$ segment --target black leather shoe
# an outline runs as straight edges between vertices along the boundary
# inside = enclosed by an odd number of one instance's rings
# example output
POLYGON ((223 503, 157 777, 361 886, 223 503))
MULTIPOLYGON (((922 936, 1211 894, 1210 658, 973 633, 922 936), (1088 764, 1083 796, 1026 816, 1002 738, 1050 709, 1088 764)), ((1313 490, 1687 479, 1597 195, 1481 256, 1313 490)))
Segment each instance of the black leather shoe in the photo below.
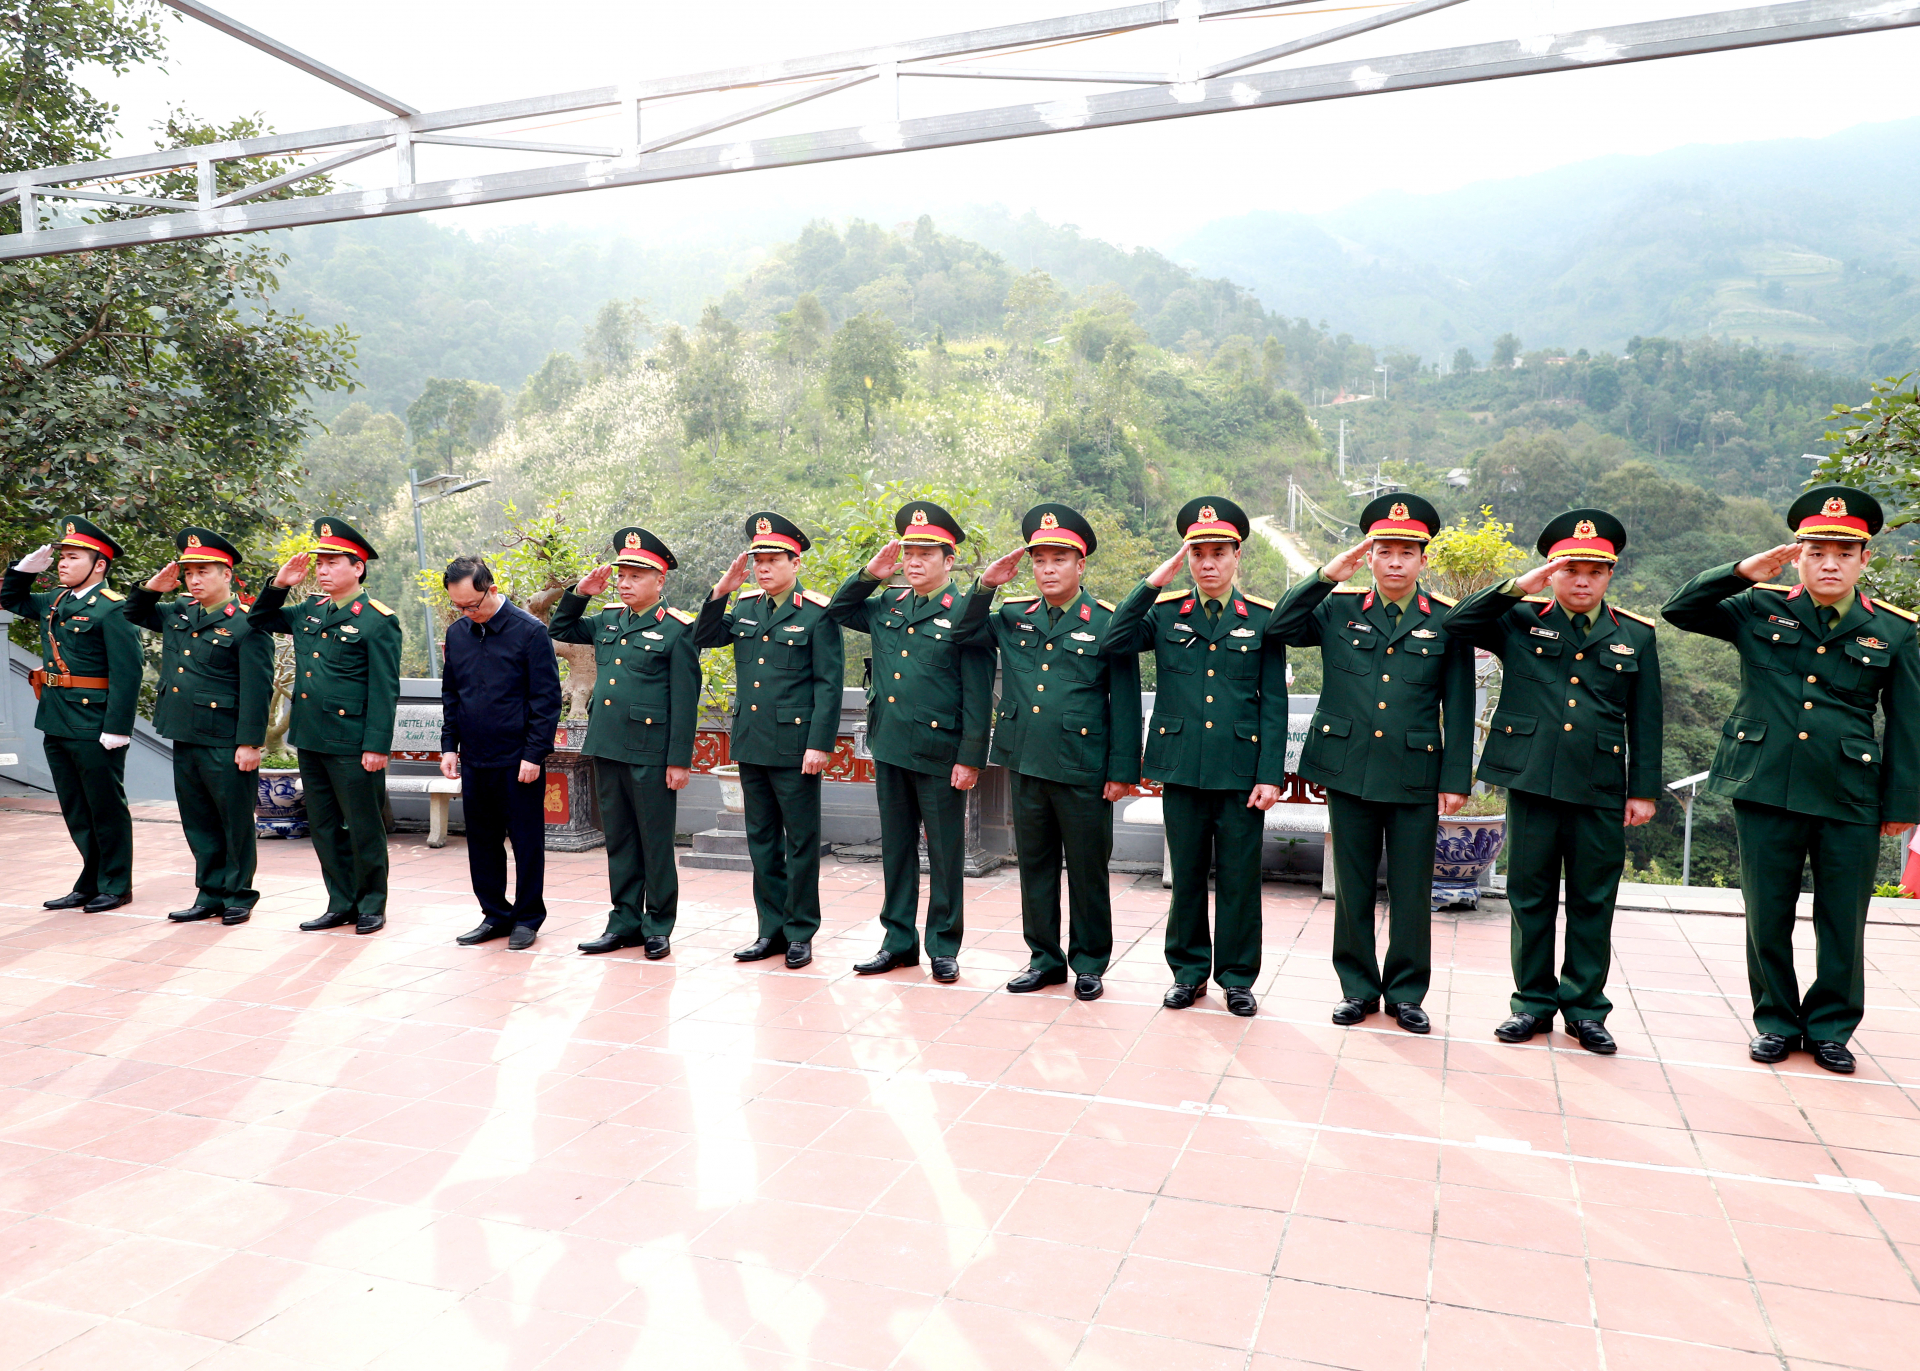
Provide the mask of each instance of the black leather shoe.
POLYGON ((1225 992, 1226 1007, 1229 1013, 1241 1017, 1251 1017, 1257 1013, 1257 1001, 1251 990, 1245 987, 1226 987, 1225 992))
POLYGON ((665 935, 653 935, 645 938, 643 944, 644 954, 647 960, 658 960, 667 957, 671 951, 670 938, 665 935))
POLYGON ((791 970, 801 969, 809 965, 813 959, 810 940, 790 943, 787 947, 785 957, 785 966, 791 970))
POLYGON ((1076 999, 1082 1001, 1091 1001, 1100 998, 1104 993, 1103 977, 1089 973, 1080 973, 1074 979, 1074 994, 1076 999))
POLYGON ((480 925, 456 937, 456 944, 463 946, 474 946, 509 935, 509 928, 483 921, 480 925))
POLYGON ((733 952, 732 957, 739 962, 753 962, 779 955, 787 949, 788 944, 784 939, 762 937, 733 952))
POLYGON ((1822 1041, 1813 1041, 1810 1045, 1810 1050, 1816 1064, 1829 1071, 1841 1074, 1853 1074, 1856 1068, 1856 1059, 1846 1045, 1836 1041, 1822 1041))
POLYGON ((1206 994, 1206 986, 1204 982, 1198 985, 1175 983, 1163 996, 1163 1007, 1176 1010, 1188 1008, 1206 994))
POLYGON ((301 923, 298 927, 303 931, 325 931, 356 922, 356 915, 349 911, 329 911, 321 916, 301 923))
POLYGON ((74 891, 60 897, 43 901, 43 908, 58 909, 78 908, 83 907, 96 896, 74 891))
POLYGON ((1801 1044, 1798 1035, 1789 1036, 1771 1033, 1761 1033, 1751 1040, 1749 1047, 1749 1056, 1754 1061, 1765 1064, 1774 1064, 1784 1060, 1801 1044))
POLYGON ((1602 1022, 1595 1020, 1567 1020, 1563 1026, 1568 1036, 1574 1037, 1585 1050, 1602 1055, 1613 1055, 1617 1050, 1617 1044, 1602 1022))
POLYGON ((537 930, 531 927, 523 925, 515 925, 509 937, 508 946, 509 950, 521 951, 526 950, 532 946, 537 936, 537 930))
POLYGON ((618 936, 608 933, 598 938, 577 944, 578 951, 589 954, 601 954, 632 947, 639 946, 643 940, 637 937, 626 937, 618 936))
POLYGON ((957 958, 950 956, 930 958, 930 973, 933 980, 942 983, 952 983, 957 980, 959 973, 957 958))
POLYGON ((223 915, 223 906, 195 906, 189 909, 173 911, 167 915, 169 921, 183 923, 201 921, 223 915))
POLYGON ((1335 1025, 1350 1026, 1360 1023, 1368 1016, 1378 1011, 1380 1005, 1378 999, 1362 999, 1349 997, 1341 1000, 1332 1013, 1331 1020, 1335 1025))
POLYGON ((863 975, 883 974, 897 968, 916 966, 920 963, 917 955, 912 956, 890 952, 883 949, 868 960, 858 963, 853 968, 856 974, 863 975))
POLYGON ((1552 1015, 1538 1016, 1518 1011, 1495 1028, 1494 1036, 1501 1041, 1511 1043, 1522 1043, 1530 1041, 1536 1034, 1550 1032, 1552 1024, 1552 1015))
POLYGON ((82 906, 83 912, 105 912, 131 903, 131 895, 103 895, 94 896, 82 906))
POLYGON ((1431 1029, 1430 1019, 1422 1007, 1417 1004, 1404 1002, 1386 1005, 1386 1012, 1405 1031, 1422 1035, 1430 1033, 1431 1029))
POLYGON ((355 933, 359 935, 365 935, 377 932, 384 928, 387 920, 384 912, 371 915, 363 915, 356 920, 355 933))
POLYGON ((253 911, 251 907, 229 906, 221 913, 221 922, 226 926, 235 926, 249 922, 253 911))
POLYGON ((1011 979, 1004 988, 1010 993, 1018 994, 1029 993, 1051 986, 1064 985, 1068 978, 1065 968, 1050 972, 1039 971, 1029 968, 1011 979))

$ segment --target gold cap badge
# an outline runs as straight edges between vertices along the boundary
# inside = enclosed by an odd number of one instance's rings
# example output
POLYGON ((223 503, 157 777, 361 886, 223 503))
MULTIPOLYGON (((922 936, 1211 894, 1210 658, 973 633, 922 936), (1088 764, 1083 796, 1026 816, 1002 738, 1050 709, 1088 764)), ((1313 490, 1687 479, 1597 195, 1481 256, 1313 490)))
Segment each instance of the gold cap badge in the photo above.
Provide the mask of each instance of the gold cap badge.
POLYGON ((772 530, 770 520, 764 516, 758 519, 756 526, 756 532, 763 535, 770 534, 772 530))
POLYGON ((332 537, 332 532, 330 524, 326 523, 322 523, 320 527, 320 535, 323 537, 332 537))
POLYGON ((1216 512, 1213 506, 1207 505, 1201 507, 1198 513, 1198 522, 1214 522, 1216 519, 1216 512))
POLYGON ((200 548, 202 543, 198 535, 189 533, 186 541, 189 548, 200 548))
POLYGON ((1410 517, 1408 508, 1406 504, 1396 502, 1390 509, 1389 516, 1393 521, 1406 521, 1410 517))
POLYGON ((1057 517, 1051 511, 1043 513, 1039 526, 1043 529, 1055 529, 1059 526, 1057 517))
POLYGON ((65 525, 65 534, 72 537, 76 532, 76 528, 74 523, 70 521, 65 525))
POLYGON ((909 522, 914 525, 925 525, 929 522, 928 517, 924 509, 915 509, 912 514, 909 522))
POLYGON ((1576 526, 1574 533, 1576 538, 1589 539, 1597 537, 1597 531, 1593 521, 1582 519, 1576 526))
POLYGON ((1829 516, 1846 516, 1848 511, 1845 501, 1839 496, 1828 497, 1823 506, 1822 513, 1829 516))
POLYGON ((625 542, 625 546, 631 548, 636 548, 641 546, 641 539, 638 533, 630 531, 626 536, 625 542))

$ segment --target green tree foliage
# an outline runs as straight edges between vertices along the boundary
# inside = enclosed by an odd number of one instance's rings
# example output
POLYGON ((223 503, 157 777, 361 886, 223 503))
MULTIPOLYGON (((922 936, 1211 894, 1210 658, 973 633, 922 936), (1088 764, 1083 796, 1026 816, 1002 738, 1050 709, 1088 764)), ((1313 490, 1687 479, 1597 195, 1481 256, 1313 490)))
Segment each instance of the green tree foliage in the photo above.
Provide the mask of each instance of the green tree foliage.
POLYGON ((538 415, 551 414, 560 408, 580 389, 586 379, 578 361, 568 351, 551 352, 539 371, 530 378, 515 398, 514 415, 516 420, 538 415))
POLYGON ((1438 529, 1427 548, 1432 579, 1448 596, 1458 599, 1507 579, 1525 564, 1528 555, 1511 541, 1515 527, 1497 517, 1492 508, 1483 506, 1477 513, 1477 521, 1463 513, 1457 523, 1438 529))
MULTIPOLYGON (((826 344, 832 331, 831 321, 816 295, 810 292, 798 296, 792 308, 777 315, 771 345, 772 351, 790 366, 804 366, 811 362, 826 344)), ((936 328, 936 336, 943 337, 942 333, 936 328)))
POLYGON ((326 431, 311 435, 299 454, 306 469, 301 502, 308 507, 336 512, 363 529, 368 528, 393 505, 397 492, 406 486, 411 451, 404 424, 396 415, 374 412, 366 403, 355 401, 339 414, 326 431))
POLYGON ((653 324, 646 311, 646 301, 638 299, 607 301, 601 305, 583 335, 581 346, 587 375, 594 379, 623 373, 633 365, 639 356, 641 339, 653 331, 653 324))
POLYGON ((1920 569, 1916 569, 1914 526, 1920 519, 1920 373, 1875 382, 1870 398, 1857 405, 1835 405, 1832 418, 1838 426, 1824 435, 1834 448, 1815 474, 1817 480, 1843 483, 1867 490, 1881 502, 1890 529, 1878 542, 1867 582, 1875 594, 1907 607, 1920 606, 1920 569))
POLYGON ((444 464, 451 471, 455 460, 484 446, 499 434, 505 423, 505 396, 498 386, 457 378, 429 378, 424 389, 408 408, 406 419, 416 450, 424 462, 444 464))
POLYGON ((1511 332, 1506 332, 1495 339, 1492 349, 1490 364, 1493 369, 1511 368, 1520 354, 1521 340, 1511 332))
POLYGON ((1012 282, 1004 301, 1004 331, 1015 344, 1029 345, 1052 334, 1066 301, 1066 296, 1046 271, 1032 270, 1012 282))
POLYGON ((1475 360, 1471 351, 1463 346, 1455 350, 1452 362, 1452 372, 1456 375, 1463 375, 1470 374, 1475 368, 1475 360))
POLYGON ((741 351, 740 330, 715 304, 704 310, 693 345, 679 349, 680 359, 675 368, 674 400, 680 411, 687 441, 705 443, 712 458, 717 460, 722 442, 739 435, 747 421, 746 386, 740 373, 741 351))
POLYGON ((859 407, 864 438, 871 443, 873 409, 899 399, 904 392, 902 369, 905 350, 890 320, 875 313, 861 313, 846 321, 832 337, 826 374, 826 392, 837 414, 859 407))

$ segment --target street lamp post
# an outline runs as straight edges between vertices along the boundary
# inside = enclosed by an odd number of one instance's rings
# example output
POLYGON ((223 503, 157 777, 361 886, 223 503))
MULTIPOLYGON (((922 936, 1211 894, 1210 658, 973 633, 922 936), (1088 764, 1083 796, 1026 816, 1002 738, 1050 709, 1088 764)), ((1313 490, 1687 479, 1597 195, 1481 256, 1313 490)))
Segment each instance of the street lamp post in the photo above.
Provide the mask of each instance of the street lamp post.
POLYGON ((1683 859, 1682 888, 1690 886, 1690 872, 1692 809, 1698 785, 1709 776, 1710 772, 1701 772, 1668 784, 1669 791, 1678 794, 1684 786, 1685 794, 1682 798, 1684 810, 1683 859))
MULTIPOLYGON (((491 483, 491 478, 469 478, 449 472, 420 479, 417 469, 409 469, 410 491, 415 529, 417 563, 420 570, 427 570, 427 558, 421 509, 430 503, 491 483)), ((426 628, 426 642, 430 675, 437 678, 441 673, 439 638, 431 604, 422 599, 426 628)))
POLYGON ((1390 364, 1374 367, 1375 371, 1383 375, 1382 392, 1381 397, 1384 401, 1390 399, 1390 364))

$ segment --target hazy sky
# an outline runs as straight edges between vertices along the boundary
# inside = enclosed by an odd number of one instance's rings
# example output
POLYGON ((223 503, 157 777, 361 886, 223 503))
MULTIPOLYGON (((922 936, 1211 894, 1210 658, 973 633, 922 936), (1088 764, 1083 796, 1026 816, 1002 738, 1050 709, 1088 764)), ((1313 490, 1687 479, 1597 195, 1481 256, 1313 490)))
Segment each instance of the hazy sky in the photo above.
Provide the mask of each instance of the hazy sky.
MULTIPOLYGON (((511 222, 623 225, 627 230, 674 239, 765 208, 888 220, 965 203, 1003 204, 1125 243, 1165 245, 1210 220, 1259 209, 1316 212, 1383 191, 1434 192, 1614 154, 1645 155, 1684 145, 1804 137, 1920 114, 1920 31, 1909 30, 1589 71, 862 160, 632 190, 604 191, 445 214, 440 221, 473 229, 511 222)), ((830 5, 748 0, 701 5, 565 0, 532 6, 488 0, 217 0, 222 10, 425 111, 820 52, 1097 8, 1102 0, 968 0, 964 7, 918 0, 836 0, 830 5)), ((260 110, 282 132, 372 117, 368 106, 193 22, 172 22, 168 72, 139 71, 108 86, 123 108, 123 150, 151 147, 150 126, 175 102, 208 119, 260 110)), ((1301 65, 1733 7, 1730 0, 1469 0, 1451 9, 1291 59, 1301 65)), ((1334 0, 1302 11, 1202 25, 1207 57, 1257 49, 1388 6, 1334 0)), ((1004 64, 1159 68, 1171 62, 1171 29, 1007 59, 1004 64)), ((906 82, 902 113, 912 118, 972 100, 1011 105, 1066 93, 1055 85, 906 82)), ((800 108, 764 131, 861 125, 881 118, 871 85, 800 108)), ((461 150, 421 150, 421 180, 511 165, 461 150)), ((533 136, 588 143, 618 140, 611 122, 566 123, 533 136)), ((687 105, 689 122, 716 107, 687 105)))

